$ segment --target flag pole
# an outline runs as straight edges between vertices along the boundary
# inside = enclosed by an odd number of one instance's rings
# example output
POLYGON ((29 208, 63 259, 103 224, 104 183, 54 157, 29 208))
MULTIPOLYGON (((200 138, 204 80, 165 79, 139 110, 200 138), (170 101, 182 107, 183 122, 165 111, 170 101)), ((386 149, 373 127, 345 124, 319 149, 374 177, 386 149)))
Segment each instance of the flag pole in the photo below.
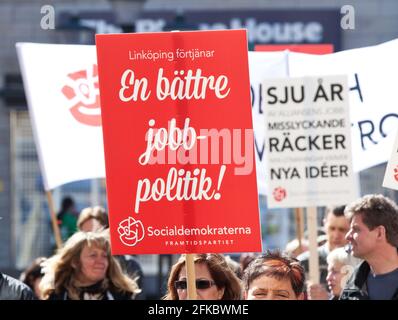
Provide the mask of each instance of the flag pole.
POLYGON ((196 279, 195 272, 194 259, 193 254, 186 254, 186 262, 187 282, 187 288, 188 300, 195 300, 197 299, 196 288, 196 279))
POLYGON ((55 210, 54 203, 51 191, 46 191, 47 200, 48 202, 49 208, 52 224, 54 234, 57 247, 57 249, 60 249, 62 246, 63 245, 59 227, 57 221, 55 210))

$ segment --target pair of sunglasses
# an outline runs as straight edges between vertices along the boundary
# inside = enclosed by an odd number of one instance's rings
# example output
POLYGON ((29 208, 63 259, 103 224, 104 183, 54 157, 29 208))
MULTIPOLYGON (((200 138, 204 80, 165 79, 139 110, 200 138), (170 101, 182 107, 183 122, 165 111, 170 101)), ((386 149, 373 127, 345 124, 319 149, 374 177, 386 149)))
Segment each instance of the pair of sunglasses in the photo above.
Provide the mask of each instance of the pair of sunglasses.
MULTIPOLYGON (((196 289, 207 289, 216 284, 215 283, 215 282, 211 280, 201 279, 195 281, 196 285, 196 289)), ((184 290, 187 289, 187 282, 186 280, 182 280, 180 281, 175 281, 175 283, 174 284, 176 289, 184 290)))

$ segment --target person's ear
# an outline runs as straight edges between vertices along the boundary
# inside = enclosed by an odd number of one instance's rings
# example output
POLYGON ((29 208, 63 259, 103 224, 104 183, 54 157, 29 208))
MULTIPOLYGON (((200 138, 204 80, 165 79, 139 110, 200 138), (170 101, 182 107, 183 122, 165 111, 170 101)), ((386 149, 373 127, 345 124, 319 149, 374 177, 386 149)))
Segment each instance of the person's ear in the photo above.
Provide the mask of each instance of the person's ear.
POLYGON ((381 240, 386 240, 386 231, 385 227, 381 225, 382 226, 378 226, 377 234, 377 238, 381 240))
POLYGON ((74 270, 78 270, 79 268, 79 262, 75 260, 72 260, 71 263, 71 265, 74 270))

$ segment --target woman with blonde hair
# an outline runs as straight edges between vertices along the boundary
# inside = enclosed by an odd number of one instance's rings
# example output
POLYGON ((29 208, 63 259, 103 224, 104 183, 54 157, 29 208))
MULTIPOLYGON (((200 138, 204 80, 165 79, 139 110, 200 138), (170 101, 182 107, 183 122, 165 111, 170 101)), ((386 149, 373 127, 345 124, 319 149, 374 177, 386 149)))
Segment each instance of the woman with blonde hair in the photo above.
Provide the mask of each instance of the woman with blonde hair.
POLYGON ((338 248, 331 251, 327 257, 328 269, 328 273, 326 278, 327 284, 331 294, 330 299, 333 300, 338 300, 348 280, 354 271, 356 266, 360 264, 361 260, 352 256, 352 255, 346 252, 345 248, 341 247, 343 248, 338 248))
POLYGON ((140 291, 135 281, 124 274, 118 262, 111 256, 109 239, 105 233, 93 232, 77 232, 65 243, 64 247, 60 249, 56 255, 48 259, 43 265, 44 276, 40 284, 40 290, 44 299, 55 300, 128 300, 133 299, 140 291))
POLYGON ((99 206, 92 207, 88 207, 83 209, 80 213, 77 222, 77 226, 80 231, 86 231, 84 232, 103 230, 109 227, 108 219, 108 215, 106 211, 103 207, 99 206))
MULTIPOLYGON (((109 228, 108 215, 105 209, 101 206, 95 206, 93 207, 87 207, 82 210, 80 214, 77 222, 77 226, 79 230, 85 232, 109 232, 109 228)), ((114 256, 120 264, 123 271, 131 278, 135 279, 139 287, 142 288, 144 287, 144 274, 140 263, 138 259, 131 255, 116 255, 114 256)), ((140 300, 145 298, 145 294, 142 290, 139 295, 135 298, 140 300)))
MULTIPOLYGON (((229 266, 223 255, 219 254, 193 254, 194 258, 197 296, 197 300, 239 300, 241 297, 241 288, 240 281, 237 277, 234 272, 229 266)), ((185 255, 182 255, 176 263, 172 267, 168 281, 168 291, 164 298, 166 300, 187 300, 187 280, 185 262, 185 255)))

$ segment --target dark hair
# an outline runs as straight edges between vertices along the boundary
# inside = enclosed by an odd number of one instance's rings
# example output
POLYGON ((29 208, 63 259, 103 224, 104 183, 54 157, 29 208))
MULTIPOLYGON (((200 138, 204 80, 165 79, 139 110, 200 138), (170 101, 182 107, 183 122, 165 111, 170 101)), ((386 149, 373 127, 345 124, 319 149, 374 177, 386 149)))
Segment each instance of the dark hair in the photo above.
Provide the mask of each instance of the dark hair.
POLYGON ((62 220, 64 216, 67 211, 75 206, 75 203, 73 199, 69 196, 66 196, 62 199, 61 208, 58 214, 57 215, 58 220, 62 220))
POLYGON ((371 195, 366 195, 347 206, 345 210, 345 214, 348 219, 352 219, 354 215, 361 215, 364 224, 371 230, 379 226, 383 226, 386 231, 387 242, 393 246, 398 248, 398 206, 390 199, 380 194, 375 194, 371 195))
MULTIPOLYGON (((241 288, 240 281, 232 270, 228 265, 223 255, 219 254, 194 254, 194 264, 204 264, 207 266, 211 276, 216 284, 217 288, 224 288, 224 293, 221 300, 240 300, 241 296, 241 288)), ((166 300, 178 300, 178 294, 174 284, 178 279, 181 270, 185 264, 185 255, 181 255, 178 261, 172 267, 168 281, 168 293, 162 298, 166 300)))
POLYGON ((242 272, 246 271, 245 270, 251 262, 255 259, 257 255, 254 253, 242 253, 240 256, 239 260, 241 267, 242 272))
POLYGON ((325 214, 324 218, 326 218, 329 213, 331 213, 335 216, 337 217, 341 217, 345 215, 345 205, 341 205, 339 206, 330 206, 326 208, 325 214))
POLYGON ((61 206, 61 211, 66 211, 75 205, 74 201, 71 197, 67 196, 63 198, 61 206))
POLYGON ((267 251, 264 255, 260 256, 250 263, 248 267, 246 268, 243 279, 244 289, 249 291, 250 284, 257 278, 264 275, 270 277, 280 280, 285 279, 289 279, 293 290, 297 297, 303 292, 305 277, 304 270, 297 259, 291 258, 280 253, 280 251, 267 251))
POLYGON ((34 284, 36 280, 43 277, 42 268, 41 264, 47 259, 44 257, 37 257, 32 263, 21 275, 20 277, 20 281, 21 281, 27 285, 33 290, 34 290, 34 284))

